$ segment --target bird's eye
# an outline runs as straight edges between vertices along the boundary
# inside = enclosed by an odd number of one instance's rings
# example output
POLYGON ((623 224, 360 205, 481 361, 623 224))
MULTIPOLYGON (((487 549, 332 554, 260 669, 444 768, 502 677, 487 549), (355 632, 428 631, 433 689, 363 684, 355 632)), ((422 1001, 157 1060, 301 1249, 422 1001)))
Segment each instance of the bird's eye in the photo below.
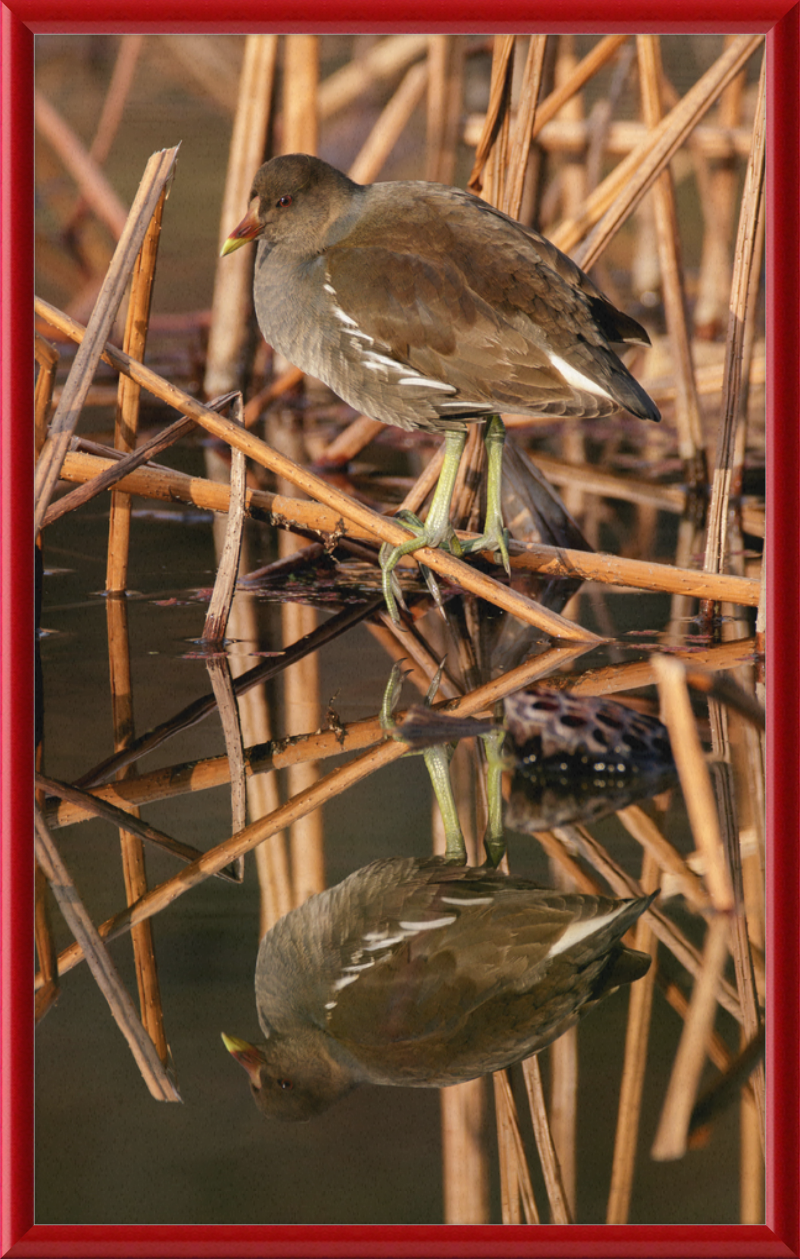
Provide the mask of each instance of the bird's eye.
POLYGON ((278 1086, 283 1090, 290 1090, 294 1087, 292 1081, 286 1078, 282 1078, 277 1080, 278 1086))
POLYGON ((276 208, 285 208, 291 205, 293 200, 292 196, 288 194, 285 194, 278 199, 276 203, 276 208))

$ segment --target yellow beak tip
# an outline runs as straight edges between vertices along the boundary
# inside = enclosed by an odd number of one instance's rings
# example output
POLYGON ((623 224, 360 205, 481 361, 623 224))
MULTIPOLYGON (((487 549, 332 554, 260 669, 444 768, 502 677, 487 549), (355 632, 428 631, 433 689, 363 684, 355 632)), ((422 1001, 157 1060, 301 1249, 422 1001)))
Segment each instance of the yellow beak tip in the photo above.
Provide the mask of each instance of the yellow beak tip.
POLYGON ((248 242, 244 239, 237 239, 233 237, 230 237, 226 239, 220 252, 220 257, 225 257, 248 242))
POLYGON ((239 1038, 229 1036, 224 1033, 221 1033, 221 1037, 228 1052, 233 1053, 244 1048, 246 1043, 241 1041, 239 1038))

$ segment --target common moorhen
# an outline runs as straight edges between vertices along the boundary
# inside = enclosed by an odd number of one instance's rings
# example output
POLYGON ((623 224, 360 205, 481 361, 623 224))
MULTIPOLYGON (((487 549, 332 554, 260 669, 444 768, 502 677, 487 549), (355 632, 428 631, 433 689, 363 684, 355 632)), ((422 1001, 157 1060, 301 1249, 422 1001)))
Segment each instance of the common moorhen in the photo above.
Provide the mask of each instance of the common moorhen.
POLYGON ((624 901, 542 889, 524 879, 506 876, 487 867, 469 868, 444 859, 395 858, 373 862, 284 916, 263 936, 256 964, 256 996, 259 1019, 266 1041, 257 1045, 223 1035, 225 1046, 248 1072, 254 1100, 266 1116, 289 1120, 307 1120, 362 1083, 442 1087, 492 1072, 524 1059, 552 1042, 609 992, 644 975, 650 957, 622 946, 620 938, 652 902, 653 896, 624 901))
POLYGON ((659 411, 611 348, 650 342, 646 331, 633 319, 617 310, 567 256, 538 234, 473 195, 444 185, 411 180, 360 185, 317 157, 295 154, 271 159, 255 173, 248 212, 223 245, 223 255, 258 237, 254 285, 255 310, 264 339, 292 363, 320 379, 351 406, 378 420, 409 430, 418 428, 445 433, 445 459, 425 525, 411 519, 416 536, 382 556, 383 587, 389 609, 397 620, 390 575, 400 557, 426 545, 448 544, 455 551, 497 550, 508 570, 508 552, 500 505, 503 427, 499 412, 541 416, 599 417, 626 410, 643 419, 660 420, 659 411), (487 420, 487 509, 484 535, 461 549, 450 525, 450 505, 468 422, 487 420))

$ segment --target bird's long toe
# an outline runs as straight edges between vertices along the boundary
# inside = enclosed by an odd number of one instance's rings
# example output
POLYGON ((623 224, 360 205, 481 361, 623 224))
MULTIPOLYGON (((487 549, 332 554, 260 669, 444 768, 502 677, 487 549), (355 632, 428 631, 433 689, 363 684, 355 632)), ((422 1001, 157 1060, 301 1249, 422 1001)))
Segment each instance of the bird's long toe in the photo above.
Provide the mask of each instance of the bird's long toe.
POLYGON ((473 554, 484 551, 488 551, 492 553, 495 563, 502 565, 506 572, 510 576, 509 544, 509 531, 501 524, 487 521, 485 530, 483 534, 467 543, 462 542, 461 547, 465 555, 473 554))

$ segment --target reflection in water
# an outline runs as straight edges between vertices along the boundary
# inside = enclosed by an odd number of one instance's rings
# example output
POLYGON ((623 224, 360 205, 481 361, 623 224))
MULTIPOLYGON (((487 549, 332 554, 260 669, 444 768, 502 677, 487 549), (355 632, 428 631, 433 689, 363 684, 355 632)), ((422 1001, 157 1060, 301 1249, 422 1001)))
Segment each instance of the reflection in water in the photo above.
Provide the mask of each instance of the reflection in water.
POLYGON ((256 1000, 265 1042, 257 1046, 225 1036, 226 1046, 248 1072, 255 1103, 267 1116, 290 1120, 310 1119, 361 1083, 442 1087, 492 1072, 524 1059, 549 1044, 613 989, 646 974, 650 957, 622 946, 619 940, 654 897, 625 901, 541 889, 529 881, 437 859, 396 858, 373 862, 284 916, 262 939, 256 969, 256 1000))
POLYGON ((573 696, 564 691, 541 687, 504 698, 502 727, 496 722, 454 717, 415 705, 394 733, 412 746, 423 747, 477 734, 487 738, 500 727, 504 733, 499 759, 490 757, 489 798, 500 789, 495 773, 511 770, 510 792, 505 811, 505 824, 518 831, 534 832, 569 823, 594 821, 643 798, 648 798, 676 782, 677 774, 665 725, 656 718, 607 699, 573 696))
POLYGON ((605 699, 574 698, 563 692, 544 690, 507 697, 503 706, 507 733, 503 748, 513 767, 510 794, 505 815, 507 825, 521 831, 539 831, 577 821, 594 821, 639 800, 653 795, 678 781, 667 730, 658 719, 605 699))

